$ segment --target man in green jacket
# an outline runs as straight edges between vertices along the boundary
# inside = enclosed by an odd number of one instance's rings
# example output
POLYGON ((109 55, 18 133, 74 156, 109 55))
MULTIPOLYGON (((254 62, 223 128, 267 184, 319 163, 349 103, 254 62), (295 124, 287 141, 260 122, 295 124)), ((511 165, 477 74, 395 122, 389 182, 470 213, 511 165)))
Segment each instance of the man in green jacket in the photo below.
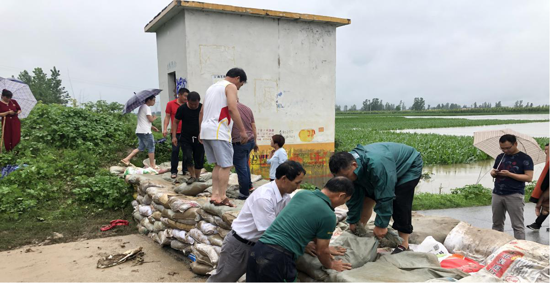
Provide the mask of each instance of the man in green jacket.
POLYGON ((387 228, 392 217, 394 222, 392 227, 398 231, 403 243, 396 248, 393 254, 408 250, 408 239, 413 230, 412 221, 412 204, 414 196, 414 190, 420 179, 422 172, 423 163, 420 153, 412 147, 397 143, 385 142, 383 143, 375 143, 363 146, 359 145, 350 152, 342 152, 336 153, 329 159, 329 166, 332 173, 337 176, 345 176, 354 182, 355 189, 352 197, 346 204, 349 210, 347 220, 351 230, 355 231, 357 222, 366 225, 372 215, 373 207, 376 214, 374 235, 382 239, 387 233, 387 228))

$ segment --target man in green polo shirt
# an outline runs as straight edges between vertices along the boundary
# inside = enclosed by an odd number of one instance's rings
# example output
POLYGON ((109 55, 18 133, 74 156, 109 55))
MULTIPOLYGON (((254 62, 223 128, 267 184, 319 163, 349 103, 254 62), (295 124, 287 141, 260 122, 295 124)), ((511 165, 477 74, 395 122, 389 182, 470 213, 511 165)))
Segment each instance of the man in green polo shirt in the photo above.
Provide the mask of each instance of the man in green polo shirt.
POLYGON ((350 199, 354 189, 351 181, 344 177, 335 177, 328 181, 322 190, 310 191, 305 190, 298 192, 281 212, 252 249, 248 262, 246 276, 247 282, 288 282, 295 281, 297 274, 295 264, 295 260, 302 255, 309 242, 313 240, 316 245, 316 252, 319 259, 325 268, 340 271, 351 269, 351 264, 338 260, 334 260, 329 249, 329 243, 336 226, 336 219, 333 208, 343 204, 350 199))
POLYGON ((408 250, 408 239, 413 230, 412 221, 412 204, 414 196, 414 190, 420 179, 422 172, 423 163, 420 153, 412 147, 397 143, 386 142, 382 143, 375 143, 363 146, 359 145, 350 152, 342 152, 336 153, 329 159, 329 167, 334 176, 345 176, 354 182, 355 190, 353 196, 346 204, 349 209, 347 219, 351 230, 355 231, 358 222, 365 226, 372 214, 373 208, 376 213, 374 235, 382 239, 387 233, 387 227, 392 217, 394 221, 393 228, 399 232, 399 236, 403 239, 403 243, 396 248, 393 253, 397 253, 408 250))

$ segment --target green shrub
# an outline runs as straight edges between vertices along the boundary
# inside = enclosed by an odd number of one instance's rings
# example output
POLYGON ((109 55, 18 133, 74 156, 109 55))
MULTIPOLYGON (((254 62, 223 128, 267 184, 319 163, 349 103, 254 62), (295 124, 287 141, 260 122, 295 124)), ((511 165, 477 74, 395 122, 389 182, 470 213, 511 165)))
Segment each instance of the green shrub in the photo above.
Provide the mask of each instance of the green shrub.
POLYGON ((116 209, 123 208, 133 200, 132 194, 133 190, 132 186, 128 184, 122 179, 109 173, 108 171, 103 170, 92 177, 77 177, 77 188, 72 190, 78 201, 88 204, 96 204, 102 208, 109 209, 116 209))

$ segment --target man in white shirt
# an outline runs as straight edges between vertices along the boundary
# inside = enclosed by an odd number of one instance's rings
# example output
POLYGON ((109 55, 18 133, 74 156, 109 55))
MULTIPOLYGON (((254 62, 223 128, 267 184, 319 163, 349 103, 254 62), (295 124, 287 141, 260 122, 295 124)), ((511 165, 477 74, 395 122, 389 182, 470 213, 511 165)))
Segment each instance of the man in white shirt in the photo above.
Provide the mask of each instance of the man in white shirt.
POLYGON ((199 140, 203 143, 208 162, 215 164, 212 174, 212 194, 210 202, 217 206, 223 205, 234 207, 227 197, 226 192, 229 178, 230 170, 233 165, 232 128, 234 123, 241 134, 241 144, 246 144, 248 140, 248 136, 245 128, 242 122, 237 106, 238 97, 237 94, 239 89, 246 83, 247 79, 246 73, 241 68, 233 68, 227 72, 225 79, 214 84, 207 89, 204 101, 203 106, 199 115, 199 121, 200 129, 199 140))
POLYGON ((281 164, 277 169, 276 176, 276 180, 257 188, 248 198, 238 216, 233 222, 232 227, 232 231, 225 237, 222 248, 216 271, 212 275, 206 282, 236 282, 246 271, 250 251, 255 244, 291 199, 290 194, 299 188, 306 173, 305 169, 297 162, 289 160, 281 164))
POLYGON ((130 166, 130 161, 138 152, 146 150, 148 151, 148 154, 151 168, 158 170, 160 169, 155 165, 155 144, 153 135, 151 130, 160 131, 151 123, 158 117, 153 115, 150 107, 154 105, 156 100, 154 95, 145 100, 145 104, 144 104, 139 108, 137 116, 137 126, 135 132, 138 138, 139 143, 138 148, 133 150, 127 157, 120 161, 127 166, 130 166))

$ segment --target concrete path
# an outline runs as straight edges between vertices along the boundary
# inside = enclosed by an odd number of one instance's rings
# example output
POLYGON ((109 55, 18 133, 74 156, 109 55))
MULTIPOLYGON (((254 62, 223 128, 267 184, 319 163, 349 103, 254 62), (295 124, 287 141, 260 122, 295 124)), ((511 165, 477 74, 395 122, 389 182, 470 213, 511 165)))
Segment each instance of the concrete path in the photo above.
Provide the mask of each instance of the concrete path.
MULTIPOLYGON (((448 216, 462 221, 467 222, 476 227, 490 229, 492 228, 492 213, 491 206, 482 206, 478 207, 459 208, 434 210, 418 211, 418 212, 425 215, 442 216, 448 216)), ((546 230, 549 226, 549 218, 547 218, 539 231, 533 231, 525 227, 526 239, 532 241, 547 245, 549 244, 549 237, 550 233, 546 230)), ((526 203, 525 206, 524 213, 525 225, 528 225, 534 222, 536 218, 534 211, 535 211, 535 203, 526 203)), ((508 216, 505 223, 505 232, 513 236, 513 232, 509 218, 508 216)))

